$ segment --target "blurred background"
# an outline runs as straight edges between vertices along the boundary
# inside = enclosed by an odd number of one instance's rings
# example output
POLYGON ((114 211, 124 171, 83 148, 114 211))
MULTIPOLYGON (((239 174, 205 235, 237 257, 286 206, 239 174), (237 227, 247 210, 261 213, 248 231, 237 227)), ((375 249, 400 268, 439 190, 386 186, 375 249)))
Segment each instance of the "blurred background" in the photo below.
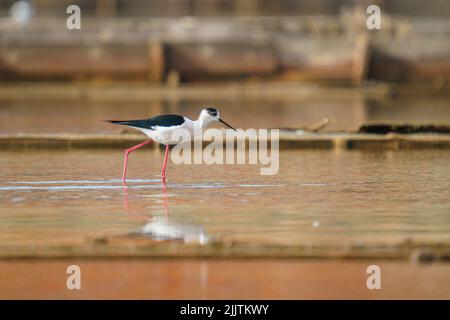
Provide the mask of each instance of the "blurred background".
POLYGON ((217 106, 230 122, 240 127, 281 127, 296 128, 313 125, 326 119, 324 130, 357 130, 362 123, 373 122, 441 123, 450 121, 448 93, 450 73, 450 2, 443 0, 370 0, 284 0, 278 1, 256 0, 155 0, 151 1, 93 0, 76 1, 81 10, 81 29, 67 30, 66 21, 71 14, 65 12, 74 1, 56 1, 40 0, 26 1, 0 0, 0 133, 60 133, 94 133, 118 130, 97 120, 107 118, 139 118, 161 113, 182 113, 194 117, 203 106, 217 106), (365 11, 370 3, 381 7, 381 30, 369 30, 365 23, 370 14, 365 11))
POLYGON ((0 0, 0 169, 0 298, 213 298, 217 299, 256 298, 449 298, 449 291, 450 222, 449 215, 450 165, 448 154, 450 143, 450 0, 99 0, 0 0), (169 165, 168 188, 159 182, 163 152, 137 152, 130 158, 128 187, 121 184, 123 150, 145 140, 103 119, 139 119, 167 113, 183 114, 195 119, 203 107, 216 106, 225 120, 236 128, 280 128, 280 173, 262 177, 256 165, 169 165), (79 257, 88 289, 77 293, 67 289, 65 268, 79 257), (367 290, 366 269, 369 262, 383 266, 383 290, 367 290), (381 10, 381 29, 369 30, 367 6, 376 4, 381 10), (66 10, 74 3, 80 7, 80 29, 67 29, 76 14, 66 10), (352 133, 385 133, 394 131, 421 135, 373 135, 352 133))

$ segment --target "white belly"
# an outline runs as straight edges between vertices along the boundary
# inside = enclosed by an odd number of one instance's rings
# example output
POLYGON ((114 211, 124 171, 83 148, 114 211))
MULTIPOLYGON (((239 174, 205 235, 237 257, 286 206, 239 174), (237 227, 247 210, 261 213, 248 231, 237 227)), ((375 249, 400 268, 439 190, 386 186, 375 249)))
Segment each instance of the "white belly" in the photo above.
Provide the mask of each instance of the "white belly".
POLYGON ((138 128, 151 139, 159 143, 166 145, 175 145, 181 142, 181 137, 178 135, 183 133, 180 129, 185 129, 183 137, 185 137, 187 132, 192 138, 194 132, 193 127, 192 121, 188 118, 187 121, 180 126, 168 127, 161 127, 159 126, 155 127, 155 130, 150 129, 138 128), (177 130, 181 131, 176 132, 177 130))

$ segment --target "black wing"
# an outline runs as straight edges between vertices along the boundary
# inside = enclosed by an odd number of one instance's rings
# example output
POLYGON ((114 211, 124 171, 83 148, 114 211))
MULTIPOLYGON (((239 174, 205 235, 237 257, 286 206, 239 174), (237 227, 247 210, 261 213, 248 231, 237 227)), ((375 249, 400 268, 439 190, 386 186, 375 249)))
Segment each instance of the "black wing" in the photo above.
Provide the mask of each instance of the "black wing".
POLYGON ((185 121, 183 116, 175 115, 162 115, 147 119, 135 120, 127 120, 123 121, 117 120, 105 120, 111 123, 129 126, 132 127, 149 129, 153 129, 157 126, 168 127, 173 126, 177 126, 182 125, 185 121))

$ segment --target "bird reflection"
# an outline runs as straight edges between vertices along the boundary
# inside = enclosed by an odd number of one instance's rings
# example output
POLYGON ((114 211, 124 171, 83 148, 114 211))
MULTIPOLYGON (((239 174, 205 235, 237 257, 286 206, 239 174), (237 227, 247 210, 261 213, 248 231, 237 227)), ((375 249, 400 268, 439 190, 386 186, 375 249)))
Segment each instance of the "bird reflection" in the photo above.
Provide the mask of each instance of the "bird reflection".
POLYGON ((149 218, 147 215, 141 213, 137 213, 130 209, 128 187, 124 182, 123 187, 123 205, 125 214, 132 218, 145 221, 146 223, 137 234, 137 235, 150 238, 156 241, 181 241, 187 243, 195 243, 204 244, 209 242, 209 237, 204 231, 202 226, 193 223, 177 220, 170 218, 169 211, 169 205, 167 189, 165 181, 162 181, 161 185, 162 191, 164 212, 164 216, 154 216, 149 218))

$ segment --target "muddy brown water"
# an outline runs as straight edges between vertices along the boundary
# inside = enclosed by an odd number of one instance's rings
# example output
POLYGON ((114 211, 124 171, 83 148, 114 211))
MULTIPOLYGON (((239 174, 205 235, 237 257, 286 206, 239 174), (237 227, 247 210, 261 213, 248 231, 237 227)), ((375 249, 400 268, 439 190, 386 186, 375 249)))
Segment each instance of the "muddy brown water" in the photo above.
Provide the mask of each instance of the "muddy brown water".
POLYGON ((37 98, 33 100, 0 100, 0 134, 9 133, 104 133, 120 131, 124 128, 101 122, 105 119, 132 119, 147 118, 155 115, 171 113, 184 115, 196 119, 202 107, 213 106, 219 109, 223 118, 237 128, 272 128, 310 126, 325 118, 331 120, 325 130, 357 130, 361 124, 370 121, 395 121, 405 123, 450 123, 449 99, 426 98, 367 100, 357 96, 350 98, 329 98, 325 94, 319 98, 298 100, 287 96, 283 98, 235 97, 221 100, 207 99, 177 99, 173 101, 169 99, 151 99, 145 102, 140 101, 122 101, 64 100, 49 100, 37 98))
POLYGON ((450 153, 444 150, 381 152, 345 151, 280 151, 280 172, 271 176, 261 176, 258 165, 179 165, 169 164, 166 188, 162 188, 159 174, 163 152, 147 150, 137 151, 130 156, 129 181, 125 190, 120 181, 123 154, 120 150, 62 151, 42 151, 0 152, 0 240, 2 244, 27 244, 83 241, 87 237, 102 235, 133 233, 146 225, 152 230, 160 228, 167 215, 174 224, 181 223, 180 228, 193 236, 193 241, 206 241, 212 237, 228 240, 289 245, 328 244, 332 243, 369 245, 373 243, 397 244, 408 239, 417 241, 446 242, 450 240, 449 194, 450 186, 450 153))
MULTIPOLYGON (((169 165, 167 183, 164 189, 159 176, 163 153, 156 150, 139 150, 131 155, 126 189, 121 182, 122 150, 58 150, 0 151, 0 248, 17 248, 16 256, 20 256, 20 248, 39 248, 56 245, 82 245, 92 238, 129 235, 138 235, 152 241, 172 241, 205 244, 212 240, 249 243, 304 247, 353 245, 367 247, 381 244, 390 247, 409 241, 448 245, 450 238, 450 152, 445 150, 399 151, 372 151, 312 150, 280 151, 280 171, 274 176, 260 176, 258 166, 240 165, 169 165)), ((0 298, 313 298, 450 298, 448 262, 417 266, 409 261, 343 260, 261 259, 257 260, 197 259, 108 259, 0 260, 0 298), (83 290, 75 292, 65 289, 66 267, 74 262, 83 269, 83 290), (365 285, 369 264, 380 264, 383 274, 382 291, 371 291, 365 285)), ((200 106, 213 104, 221 107, 223 118, 236 127, 275 127, 307 125, 326 117, 334 120, 327 130, 354 130, 363 122, 370 120, 431 121, 446 122, 450 120, 450 110, 446 101, 394 101, 381 103, 359 101, 312 101, 301 103, 292 100, 256 101, 191 101, 135 103, 127 108, 123 103, 78 102, 0 101, 0 133, 85 133, 118 132, 120 128, 99 122, 99 119, 144 117, 161 113, 183 113, 195 118, 200 106), (240 113, 244 103, 248 112, 240 113)))

